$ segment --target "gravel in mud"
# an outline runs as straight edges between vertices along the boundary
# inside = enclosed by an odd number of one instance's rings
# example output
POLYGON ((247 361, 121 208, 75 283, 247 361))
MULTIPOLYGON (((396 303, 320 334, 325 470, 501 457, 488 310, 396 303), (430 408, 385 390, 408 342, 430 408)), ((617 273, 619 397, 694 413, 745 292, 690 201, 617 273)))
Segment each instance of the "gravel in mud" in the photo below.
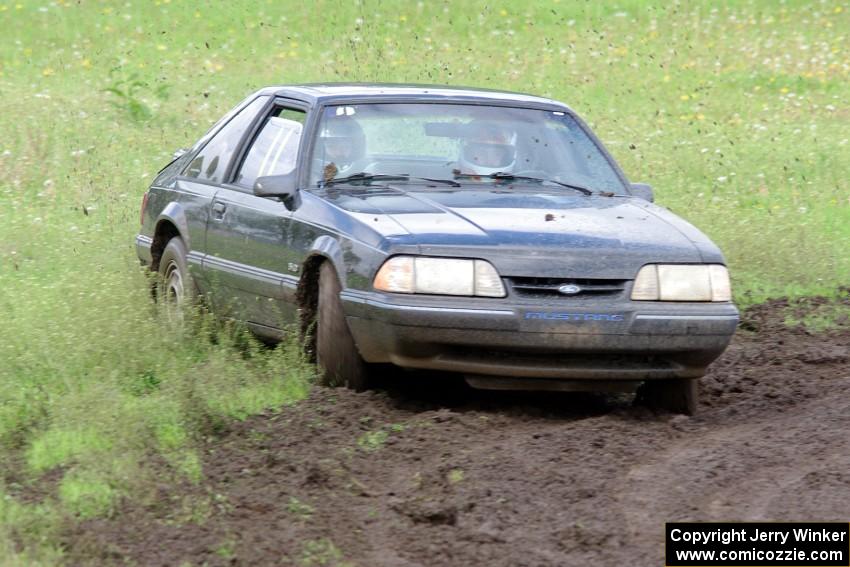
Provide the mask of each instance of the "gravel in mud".
POLYGON ((161 565, 276 565, 388 567, 443 566, 663 565, 664 521, 805 520, 847 521, 850 508, 850 329, 817 335, 782 325, 778 313, 787 305, 780 301, 751 308, 733 344, 702 381, 702 400, 696 417, 656 413, 631 405, 631 398, 574 394, 527 395, 472 391, 442 376, 400 380, 387 390, 362 394, 318 388, 300 405, 231 425, 229 432, 204 446, 204 480, 199 486, 163 484, 158 498, 146 504, 128 502, 112 520, 91 520, 70 528, 66 538, 70 563, 161 565))

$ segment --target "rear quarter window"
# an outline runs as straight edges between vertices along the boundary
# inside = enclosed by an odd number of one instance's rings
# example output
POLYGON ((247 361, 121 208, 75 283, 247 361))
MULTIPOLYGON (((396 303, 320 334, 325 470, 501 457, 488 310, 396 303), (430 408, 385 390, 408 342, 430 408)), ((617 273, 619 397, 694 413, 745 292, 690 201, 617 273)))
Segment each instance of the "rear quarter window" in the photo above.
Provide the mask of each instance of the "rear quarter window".
POLYGON ((185 176, 216 183, 221 183, 234 152, 256 116, 265 105, 268 100, 268 96, 262 96, 251 102, 222 127, 195 156, 183 173, 185 176))

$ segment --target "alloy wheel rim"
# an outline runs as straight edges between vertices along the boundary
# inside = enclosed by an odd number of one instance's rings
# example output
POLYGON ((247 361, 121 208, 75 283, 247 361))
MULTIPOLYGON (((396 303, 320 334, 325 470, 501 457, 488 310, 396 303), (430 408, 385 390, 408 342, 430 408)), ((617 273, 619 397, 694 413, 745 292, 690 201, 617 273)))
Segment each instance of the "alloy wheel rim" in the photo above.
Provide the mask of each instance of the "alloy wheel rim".
POLYGON ((180 306, 183 302, 184 296, 184 290, 183 279, 177 264, 172 260, 167 267, 166 272, 166 286, 165 293, 167 302, 180 306))

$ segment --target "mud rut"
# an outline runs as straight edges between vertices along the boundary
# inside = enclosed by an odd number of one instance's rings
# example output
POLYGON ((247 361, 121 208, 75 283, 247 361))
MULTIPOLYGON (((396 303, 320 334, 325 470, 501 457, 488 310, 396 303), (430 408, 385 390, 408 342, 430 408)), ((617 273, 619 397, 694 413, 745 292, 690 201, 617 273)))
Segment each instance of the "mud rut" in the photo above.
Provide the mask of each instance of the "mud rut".
POLYGON ((199 486, 163 482, 155 498, 124 506, 114 519, 90 521, 69 529, 66 538, 70 563, 162 565, 285 565, 442 566, 663 565, 663 522, 675 520, 847 520, 850 515, 850 328, 819 336, 782 326, 777 314, 782 301, 751 309, 732 346, 703 381, 699 415, 687 418, 631 407, 630 398, 569 394, 524 395, 471 391, 443 377, 437 389, 434 377, 403 380, 382 391, 363 394, 318 388, 299 406, 232 425, 227 433, 205 445, 204 482, 199 486))

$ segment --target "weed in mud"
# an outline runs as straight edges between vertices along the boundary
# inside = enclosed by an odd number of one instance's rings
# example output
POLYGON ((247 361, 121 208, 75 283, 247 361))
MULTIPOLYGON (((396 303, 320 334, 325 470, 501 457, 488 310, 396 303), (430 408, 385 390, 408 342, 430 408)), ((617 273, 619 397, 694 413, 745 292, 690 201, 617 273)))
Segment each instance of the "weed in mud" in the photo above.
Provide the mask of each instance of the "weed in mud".
POLYGON ((321 539, 312 540, 305 542, 300 559, 299 564, 304 567, 353 567, 353 564, 343 560, 343 554, 331 540, 326 538, 319 538, 321 539))
POLYGON ((219 544, 215 550, 215 554, 225 559, 231 559, 235 557, 235 549, 236 541, 232 538, 228 538, 219 544))
POLYGON ((269 441, 271 439, 267 433, 253 429, 248 434, 249 440, 253 443, 258 445, 263 444, 269 441))
POLYGON ((167 524, 177 526, 181 526, 189 524, 202 525, 216 512, 212 496, 199 497, 196 495, 181 495, 173 505, 169 505, 167 524))
MULTIPOLYGON (((404 431, 408 427, 404 424, 396 423, 392 423, 375 430, 364 433, 357 440, 357 444, 362 450, 373 451, 379 449, 384 445, 392 433, 399 433, 404 431)), ((370 417, 360 417, 361 423, 368 424, 374 420, 370 417)))
POLYGON ((421 471, 418 471, 413 475, 412 479, 412 483, 415 488, 417 490, 422 488, 423 484, 423 477, 421 471))
POLYGON ((381 448, 384 444, 389 436, 389 433, 385 430, 377 430, 365 433, 357 439, 357 445, 363 449, 369 451, 373 451, 381 448))
POLYGON ((301 519, 309 519, 314 512, 314 508, 308 504, 301 501, 295 497, 290 497, 290 498, 287 504, 287 511, 292 514, 301 519))
POLYGON ((465 476, 465 472, 461 469, 456 468, 449 471, 447 475, 447 479, 450 484, 457 484, 464 480, 465 476))

